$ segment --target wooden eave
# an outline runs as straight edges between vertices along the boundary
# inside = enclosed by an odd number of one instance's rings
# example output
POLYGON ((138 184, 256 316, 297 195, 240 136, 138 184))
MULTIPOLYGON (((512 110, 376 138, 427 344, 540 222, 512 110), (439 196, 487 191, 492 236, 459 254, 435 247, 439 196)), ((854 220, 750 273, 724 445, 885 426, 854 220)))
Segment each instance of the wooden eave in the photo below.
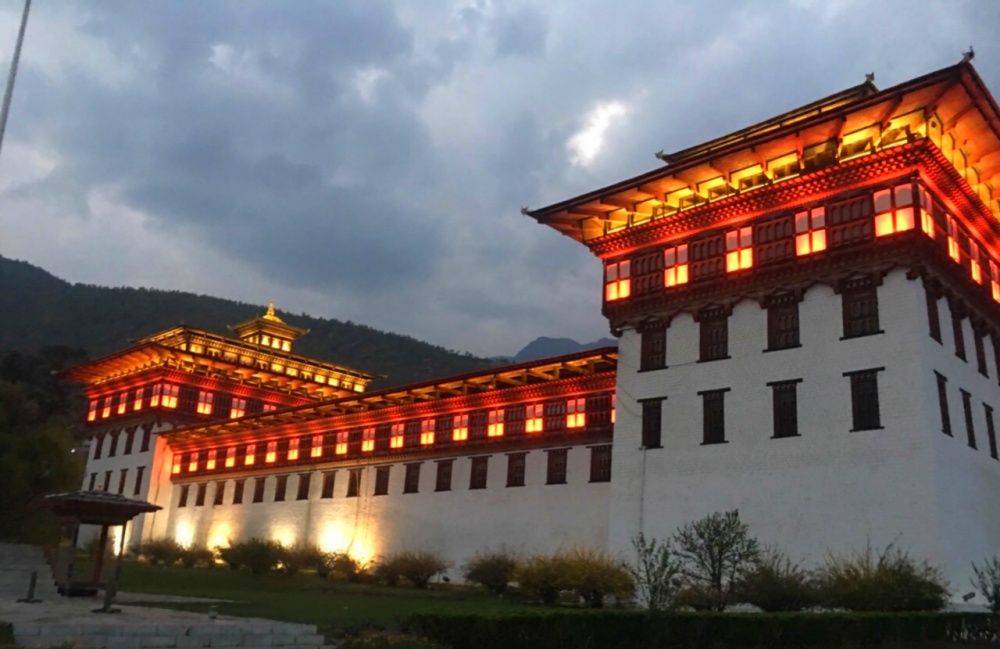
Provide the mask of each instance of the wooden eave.
POLYGON ((473 373, 374 392, 354 395, 214 424, 200 425, 160 433, 172 443, 225 435, 243 434, 284 425, 307 426, 306 430, 317 430, 327 418, 408 405, 421 401, 426 402, 490 392, 498 389, 538 385, 570 378, 595 375, 614 371, 617 365, 617 348, 607 347, 549 359, 524 363, 473 373))
MULTIPOLYGON (((669 194, 678 190, 698 194, 698 185, 719 177, 730 187, 728 196, 752 192, 773 182, 769 175, 766 184, 740 191, 732 185, 732 174, 759 165, 765 173, 767 162, 795 153, 800 165, 805 150, 827 141, 835 142, 837 151, 847 137, 866 129, 881 136, 893 121, 923 111, 922 118, 938 117, 969 155, 971 164, 976 165, 982 182, 996 183, 1000 174, 1000 156, 993 155, 1000 147, 1000 110, 970 63, 964 62, 880 91, 867 83, 726 136, 668 155, 660 155, 666 166, 537 210, 524 210, 525 214, 588 246, 605 238, 618 236, 622 230, 605 234, 603 226, 592 219, 622 224, 639 214, 638 227, 645 227, 650 222, 645 217, 666 201, 669 194), (639 203, 641 198, 642 207, 629 209, 629 205, 639 203)), ((1000 206, 991 206, 996 214, 1000 214, 1000 206)), ((662 218, 673 218, 674 212, 662 218)))

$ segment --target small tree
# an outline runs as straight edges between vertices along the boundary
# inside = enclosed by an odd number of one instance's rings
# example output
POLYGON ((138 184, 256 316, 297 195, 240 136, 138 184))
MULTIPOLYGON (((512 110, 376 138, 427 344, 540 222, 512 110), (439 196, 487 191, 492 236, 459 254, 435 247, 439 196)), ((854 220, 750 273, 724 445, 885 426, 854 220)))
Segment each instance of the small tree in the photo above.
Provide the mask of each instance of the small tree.
POLYGON ((650 611, 654 612, 666 610, 672 606, 675 595, 680 584, 680 573, 681 563, 673 551, 669 540, 660 543, 655 539, 648 541, 642 533, 631 540, 637 555, 637 564, 630 569, 641 597, 650 611))
POLYGON ((767 612, 799 611, 816 605, 818 601, 816 587, 810 575, 777 549, 770 548, 762 553, 753 569, 746 573, 737 585, 736 594, 739 600, 753 605, 767 612))
POLYGON ((569 577, 568 585, 583 601, 589 608, 602 608, 606 597, 610 595, 621 601, 631 599, 635 591, 635 582, 626 564, 614 558, 604 551, 586 547, 574 547, 561 554, 569 577))
POLYGON ((173 539, 163 538, 148 541, 140 545, 138 550, 138 554, 152 565, 161 565, 170 566, 174 564, 181 558, 185 548, 173 539))
POLYGON ((516 557, 506 548, 502 547, 495 551, 478 552, 466 562, 463 568, 463 577, 467 582, 480 584, 496 595, 501 596, 507 591, 510 582, 513 578, 517 564, 516 557))
POLYGON ((681 562, 681 571, 691 592, 701 593, 707 598, 705 608, 722 611, 731 601, 733 591, 739 580, 753 567, 759 556, 760 550, 758 541, 750 535, 748 526, 740 520, 738 510, 723 513, 714 513, 700 520, 689 523, 678 529, 673 538, 673 545, 681 562))
POLYGON ((516 580, 522 589, 538 597, 544 605, 550 605, 555 604, 561 591, 570 589, 569 569, 565 557, 558 553, 554 555, 532 555, 520 562, 515 572, 516 580))
POLYGON ((972 566, 975 578, 971 580, 972 584, 986 600, 992 613, 1000 615, 1000 557, 993 555, 992 557, 984 559, 984 564, 981 570, 974 562, 972 566))
POLYGON ((400 577, 407 579, 418 589, 426 589, 430 580, 434 575, 444 571, 450 564, 438 553, 431 551, 406 551, 391 556, 377 564, 376 572, 383 579, 387 585, 396 586, 400 577))

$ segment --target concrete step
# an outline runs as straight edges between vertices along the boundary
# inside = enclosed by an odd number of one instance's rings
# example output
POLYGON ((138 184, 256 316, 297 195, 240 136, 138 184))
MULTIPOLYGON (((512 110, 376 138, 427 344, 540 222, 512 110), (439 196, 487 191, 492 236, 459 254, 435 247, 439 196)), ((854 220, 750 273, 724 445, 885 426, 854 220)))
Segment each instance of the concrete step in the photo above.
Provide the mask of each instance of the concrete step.
POLYGON ((181 625, 131 624, 117 625, 112 622, 104 624, 15 624, 15 639, 21 645, 40 648, 67 645, 88 649, 158 648, 169 649, 199 649, 221 647, 247 649, 259 647, 297 649, 325 649, 324 636, 317 634, 315 626, 277 623, 262 626, 251 622, 243 623, 237 618, 229 618, 215 624, 181 625))

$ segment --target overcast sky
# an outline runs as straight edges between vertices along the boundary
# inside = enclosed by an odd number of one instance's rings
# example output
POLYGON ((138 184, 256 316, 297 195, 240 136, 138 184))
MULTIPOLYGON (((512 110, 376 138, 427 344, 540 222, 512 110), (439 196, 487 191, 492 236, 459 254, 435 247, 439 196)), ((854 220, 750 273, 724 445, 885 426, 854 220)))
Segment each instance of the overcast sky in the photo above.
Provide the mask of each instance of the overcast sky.
MULTIPOLYGON (((537 208, 656 167, 655 150, 676 151, 862 82, 870 71, 881 88, 956 63, 973 44, 977 69, 993 92, 1000 95, 1000 1, 712 0, 651 2, 551 0, 533 2, 158 0, 34 0, 0 166, 0 255, 28 261, 72 282, 182 290, 277 306, 282 311, 351 320, 480 355, 513 354, 536 336, 569 336, 583 342, 608 334, 600 309, 600 264, 583 246, 519 214, 520 206, 537 208)), ((0 75, 7 76, 23 0, 0 0, 0 75)))

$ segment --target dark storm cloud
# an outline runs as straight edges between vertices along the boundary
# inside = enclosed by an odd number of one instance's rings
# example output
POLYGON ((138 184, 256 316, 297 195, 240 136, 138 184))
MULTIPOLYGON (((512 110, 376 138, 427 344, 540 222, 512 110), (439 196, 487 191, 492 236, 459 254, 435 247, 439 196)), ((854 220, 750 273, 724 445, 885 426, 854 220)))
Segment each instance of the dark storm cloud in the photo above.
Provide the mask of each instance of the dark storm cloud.
MULTIPOLYGON (((1000 20, 1000 3, 929 1, 917 12, 907 0, 870 3, 853 0, 638 2, 447 2, 189 0, 157 3, 68 3, 35 5, 0 170, 0 219, 5 235, 0 254, 24 257, 70 279, 118 285, 142 278, 159 241, 170 242, 156 276, 160 288, 181 288, 262 301, 287 297, 286 309, 351 319, 482 354, 512 353, 539 334, 593 339, 607 332, 600 311, 600 266, 582 246, 518 214, 521 205, 539 207, 659 166, 652 152, 684 148, 861 82, 873 70, 881 87, 954 63, 971 42, 981 52, 976 62, 989 87, 1000 93, 1000 52, 993 43, 1000 20), (41 240, 22 226, 29 215, 61 235, 41 240), (588 130, 593 152, 584 157, 568 143, 588 130), (610 106, 612 118, 595 128, 594 112, 610 106)), ((0 7, 8 33, 16 29, 17 8, 0 7)))

